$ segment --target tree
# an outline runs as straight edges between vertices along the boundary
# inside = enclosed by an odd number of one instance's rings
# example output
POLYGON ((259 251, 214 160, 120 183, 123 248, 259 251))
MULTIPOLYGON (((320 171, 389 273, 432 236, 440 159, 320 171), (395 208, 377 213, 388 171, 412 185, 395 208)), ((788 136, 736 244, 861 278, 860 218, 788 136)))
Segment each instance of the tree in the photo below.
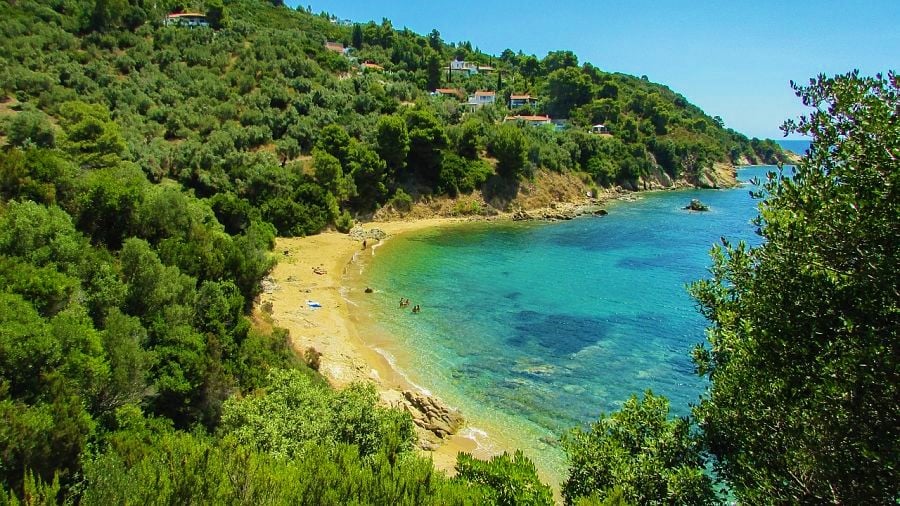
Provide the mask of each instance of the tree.
POLYGON ((547 85, 550 98, 547 105, 550 116, 568 118, 570 111, 574 108, 588 103, 591 99, 592 86, 589 78, 578 67, 565 67, 551 73, 548 77, 547 85))
POLYGON ((97 31, 106 31, 115 28, 126 12, 128 8, 128 4, 126 0, 95 0, 90 22, 90 29, 97 31))
POLYGON ((346 163, 350 145, 350 137, 345 128, 339 125, 331 124, 322 129, 318 138, 316 145, 319 149, 337 159, 342 166, 346 163))
POLYGON ((563 441, 570 465, 569 474, 561 489, 567 504, 575 503, 579 498, 592 496, 603 500, 614 494, 621 494, 631 504, 680 504, 703 505, 716 503, 711 479, 705 474, 699 443, 692 435, 688 419, 669 419, 669 402, 665 397, 655 396, 648 389, 642 400, 633 395, 619 411, 602 417, 587 430, 574 429, 563 441))
POLYGON ((441 82, 443 66, 440 56, 436 51, 430 51, 426 60, 426 88, 433 91, 441 86, 441 82))
POLYGON ((443 44, 440 33, 437 29, 433 29, 428 36, 428 41, 429 47, 437 53, 441 53, 443 44))
POLYGON ((120 157, 126 148, 119 127, 110 118, 108 109, 102 105, 90 104, 78 101, 64 103, 60 107, 60 124, 65 135, 64 149, 74 156, 83 168, 100 168, 116 166, 120 161, 120 157))
POLYGON ((479 460, 466 453, 458 453, 456 468, 458 480, 481 485, 488 487, 493 492, 487 500, 492 504, 504 506, 527 505, 554 505, 552 490, 540 481, 535 466, 519 449, 513 455, 505 452, 486 461, 479 460))
POLYGON ((578 57, 571 51, 550 51, 541 63, 548 74, 560 69, 574 67, 578 68, 578 57))
POLYGON ((363 44, 363 34, 362 25, 358 24, 354 24, 351 36, 351 46, 358 50, 362 48, 363 44))
POLYGON ((42 113, 35 111, 25 111, 11 117, 7 129, 7 137, 9 144, 13 146, 22 147, 28 144, 32 144, 38 147, 51 148, 55 145, 55 131, 47 116, 42 113))
POLYGON ((206 15, 211 27, 217 30, 228 26, 229 22, 228 14, 222 0, 206 0, 206 15))
POLYGON ((381 116, 378 121, 376 129, 376 149, 380 157, 386 162, 389 176, 393 178, 405 167, 407 155, 410 148, 410 141, 406 123, 403 119, 397 116, 381 116))
POLYGON ((527 151, 527 140, 520 127, 510 123, 506 123, 494 130, 488 143, 488 151, 498 160, 497 173, 502 176, 509 179, 516 179, 524 174, 527 151))
POLYGON ((900 386, 898 334, 900 327, 900 272, 897 186, 900 182, 898 119, 900 84, 896 75, 862 78, 855 72, 831 78, 821 76, 793 89, 812 113, 785 124, 784 131, 813 136, 811 151, 794 169, 793 176, 770 174, 765 184, 758 222, 764 243, 755 248, 725 243, 713 250, 713 278, 695 283, 691 290, 713 327, 708 331, 709 346, 694 350, 698 369, 710 378, 710 390, 695 411, 708 447, 716 457, 716 470, 742 502, 888 504, 900 497, 900 438, 898 432, 900 386))
POLYGON ((416 109, 408 112, 406 116, 407 126, 409 132, 410 146, 408 158, 408 166, 413 168, 416 174, 422 177, 426 182, 433 183, 437 181, 439 175, 441 160, 441 150, 447 146, 448 140, 441 122, 430 110, 416 109))

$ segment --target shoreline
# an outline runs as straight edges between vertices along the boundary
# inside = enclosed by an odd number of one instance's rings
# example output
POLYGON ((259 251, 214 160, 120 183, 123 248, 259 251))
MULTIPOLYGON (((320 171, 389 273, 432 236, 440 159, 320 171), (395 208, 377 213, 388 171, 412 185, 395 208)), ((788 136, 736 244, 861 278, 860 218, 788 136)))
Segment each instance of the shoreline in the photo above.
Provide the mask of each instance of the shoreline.
MULTIPOLYGON (((470 223, 477 220, 462 218, 432 218, 407 221, 373 222, 366 224, 367 231, 376 228, 385 232, 388 237, 372 244, 372 239, 367 240, 367 248, 362 250, 362 241, 343 233, 331 232, 300 238, 278 238, 275 250, 279 256, 279 262, 266 279, 264 290, 259 299, 259 307, 271 306, 272 324, 288 329, 292 348, 300 356, 311 347, 321 354, 319 372, 337 389, 355 382, 371 382, 376 388, 383 403, 399 407, 409 405, 403 395, 404 391, 418 392, 440 399, 437 395, 412 382, 392 361, 367 342, 352 313, 354 304, 347 296, 350 291, 362 291, 364 287, 347 286, 346 279, 349 270, 360 264, 359 254, 372 254, 384 240, 392 236, 426 229, 470 223), (317 303, 322 307, 310 307, 309 302, 317 303)), ((491 451, 479 444, 466 423, 453 435, 440 441, 429 451, 423 450, 434 462, 435 468, 453 474, 457 457, 458 452, 468 452, 480 458, 488 458, 510 448, 491 451)), ((417 429, 421 440, 425 434, 417 429)))
MULTIPOLYGON (((328 232, 301 238, 277 238, 275 251, 280 260, 265 281, 257 306, 270 313, 273 324, 288 329, 292 348, 301 357, 310 347, 321 354, 319 372, 335 387, 339 389, 356 381, 372 382, 384 404, 404 408, 410 405, 402 393, 412 391, 440 400, 442 392, 431 392, 408 377, 395 362, 364 335, 365 318, 354 314, 356 305, 348 295, 365 290, 363 286, 351 286, 348 274, 368 260, 360 255, 372 255, 390 237, 423 230, 474 223, 498 221, 507 222, 518 221, 516 213, 524 213, 529 221, 555 221, 593 214, 602 205, 639 200, 646 193, 677 190, 683 188, 659 188, 634 192, 606 191, 597 198, 583 198, 577 202, 558 202, 548 207, 510 212, 491 216, 445 217, 414 217, 404 220, 372 221, 359 225, 364 231, 381 230, 387 235, 382 239, 367 238, 367 247, 363 250, 362 241, 367 234, 328 232), (322 307, 315 308, 308 305, 311 300, 322 307), (568 217, 558 218, 562 212, 568 217)), ((431 437, 432 444, 424 444, 423 453, 431 458, 438 469, 454 475, 457 454, 465 451, 483 460, 516 448, 497 434, 488 434, 473 425, 483 425, 480 420, 469 419, 470 413, 463 412, 466 421, 455 434, 440 440, 431 437)), ((560 477, 541 472, 541 478, 558 490, 560 477)), ((420 442, 427 433, 417 426, 420 442)))

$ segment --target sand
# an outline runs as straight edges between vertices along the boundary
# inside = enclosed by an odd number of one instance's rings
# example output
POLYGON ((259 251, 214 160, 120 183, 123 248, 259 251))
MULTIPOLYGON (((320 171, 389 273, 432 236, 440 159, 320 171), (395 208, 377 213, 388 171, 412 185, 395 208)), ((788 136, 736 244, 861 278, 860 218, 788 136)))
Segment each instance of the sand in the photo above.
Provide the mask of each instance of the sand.
MULTIPOLYGON (((351 317, 354 307, 346 297, 350 290, 361 291, 366 287, 344 286, 345 274, 362 255, 370 254, 376 241, 368 238, 366 250, 362 249, 362 242, 342 233, 326 232, 314 236, 278 239, 275 251, 278 256, 278 263, 264 284, 264 292, 259 299, 261 307, 271 306, 272 323, 289 330, 293 348, 301 354, 311 347, 321 353, 320 371, 337 389, 356 381, 369 381, 375 384, 385 404, 399 405, 403 391, 419 389, 403 378, 387 361, 363 340, 351 317), (320 308, 309 307, 309 301, 321 304, 320 308)), ((493 453, 480 446, 463 430, 442 442, 434 451, 427 451, 438 469, 453 473, 457 453, 464 451, 481 458, 489 458, 493 453)), ((451 218, 434 218, 411 221, 376 222, 365 225, 366 229, 378 228, 391 236, 412 231, 461 223, 467 220, 451 218)))

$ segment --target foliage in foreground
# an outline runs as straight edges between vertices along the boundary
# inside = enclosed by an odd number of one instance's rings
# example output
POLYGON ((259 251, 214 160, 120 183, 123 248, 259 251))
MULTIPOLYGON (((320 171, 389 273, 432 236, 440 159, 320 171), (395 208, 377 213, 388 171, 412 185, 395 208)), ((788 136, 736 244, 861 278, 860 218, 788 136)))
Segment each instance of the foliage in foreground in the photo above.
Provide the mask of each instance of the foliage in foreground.
POLYGON ((562 487, 563 496, 569 505, 583 498, 614 503, 613 499, 633 504, 679 504, 704 505, 717 503, 711 480, 705 471, 699 443, 693 434, 688 419, 669 419, 669 400, 646 391, 642 400, 633 395, 619 411, 602 417, 587 430, 575 429, 563 441, 570 465, 569 475, 562 487))
POLYGON ((713 279, 693 284, 692 292, 713 324, 709 334, 710 347, 695 349, 696 363, 712 384, 708 395, 695 410, 707 446, 716 457, 716 470, 740 499, 748 502, 880 504, 894 503, 900 496, 900 379, 898 336, 900 325, 900 257, 900 209, 897 192, 900 181, 900 81, 895 74, 862 79, 855 73, 830 78, 822 76, 795 90, 813 113, 786 125, 786 132, 813 136, 810 154, 797 166, 792 177, 770 174, 759 222, 766 243, 754 249, 726 244, 714 250, 713 279))

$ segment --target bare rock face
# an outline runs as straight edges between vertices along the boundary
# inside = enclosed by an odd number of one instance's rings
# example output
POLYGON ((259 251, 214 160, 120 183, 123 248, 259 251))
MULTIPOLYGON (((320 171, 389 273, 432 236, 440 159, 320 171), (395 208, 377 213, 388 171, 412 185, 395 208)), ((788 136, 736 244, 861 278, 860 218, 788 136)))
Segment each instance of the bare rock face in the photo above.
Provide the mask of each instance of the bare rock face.
POLYGON ((451 409, 434 398, 414 391, 407 390, 402 393, 408 404, 407 408, 411 414, 416 425, 440 439, 448 437, 456 433, 463 425, 464 419, 458 410, 451 409))

